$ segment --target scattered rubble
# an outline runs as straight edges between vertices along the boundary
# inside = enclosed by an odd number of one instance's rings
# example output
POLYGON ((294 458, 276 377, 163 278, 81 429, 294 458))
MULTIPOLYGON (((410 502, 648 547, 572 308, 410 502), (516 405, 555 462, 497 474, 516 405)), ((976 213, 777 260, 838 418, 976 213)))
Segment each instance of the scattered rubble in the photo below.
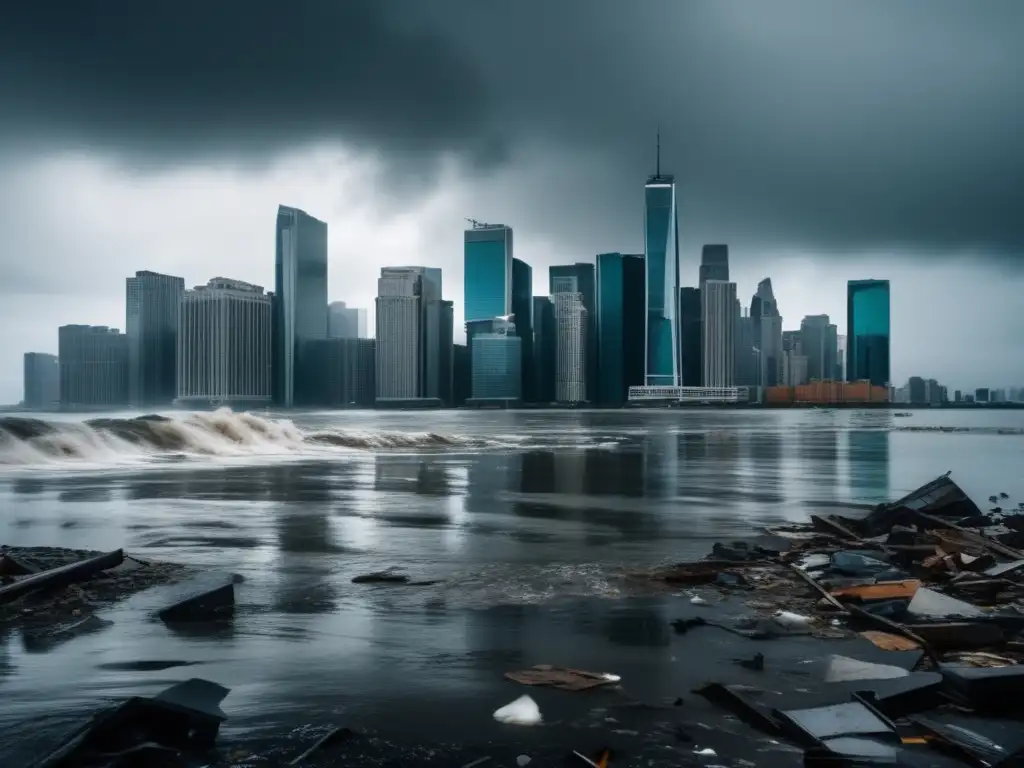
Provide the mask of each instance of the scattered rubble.
POLYGON ((1024 717, 1024 599, 1024 516, 996 509, 984 515, 947 474, 894 502, 877 506, 861 519, 839 516, 812 516, 807 525, 769 531, 770 538, 787 537, 788 546, 720 544, 703 560, 631 575, 667 584, 753 597, 745 603, 757 613, 728 622, 692 618, 673 621, 678 634, 708 625, 762 639, 798 631, 822 637, 859 635, 895 660, 891 665, 833 654, 827 660, 823 682, 839 685, 862 680, 867 691, 839 693, 831 704, 803 709, 772 709, 747 698, 734 687, 711 682, 694 692, 766 735, 794 742, 805 750, 805 763, 853 764, 914 763, 912 752, 937 750, 973 766, 1024 765, 1024 739, 1003 741, 981 735, 988 716, 1024 717), (882 684, 900 684, 883 695, 871 689, 882 684))
POLYGON ((179 564, 144 561, 117 550, 106 553, 58 548, 28 547, 0 547, 0 627, 21 627, 28 650, 41 650, 75 636, 103 627, 106 619, 96 616, 97 611, 151 587, 175 582, 187 574, 187 569, 179 564))

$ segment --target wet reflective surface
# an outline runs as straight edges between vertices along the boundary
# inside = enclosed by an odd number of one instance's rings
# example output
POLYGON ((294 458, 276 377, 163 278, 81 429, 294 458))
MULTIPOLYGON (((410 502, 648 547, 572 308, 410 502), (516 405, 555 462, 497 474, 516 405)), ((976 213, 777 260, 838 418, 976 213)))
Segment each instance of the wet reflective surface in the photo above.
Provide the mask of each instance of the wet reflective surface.
MULTIPOLYGON (((889 411, 684 411, 542 412, 316 413, 291 416, 302 433, 333 428, 370 437, 379 433, 432 433, 480 439, 426 447, 316 449, 265 449, 231 457, 153 456, 127 467, 101 461, 0 466, 0 544, 103 549, 123 547, 133 555, 240 573, 237 616, 228 624, 185 631, 111 613, 113 627, 73 640, 45 654, 28 653, 16 632, 0 638, 0 764, 60 726, 61 719, 123 695, 153 693, 172 682, 198 675, 229 686, 227 739, 292 724, 343 720, 348 725, 402 723, 402 730, 455 739, 467 731, 486 739, 496 727, 489 714, 524 691, 500 678, 504 670, 546 662, 614 672, 632 681, 631 692, 654 699, 679 695, 677 671, 683 665, 667 625, 682 597, 632 593, 617 576, 623 568, 699 557, 718 539, 743 536, 786 521, 804 521, 810 511, 848 504, 872 505, 901 495, 946 470, 980 503, 999 490, 1024 499, 1024 437, 993 430, 1024 427, 1024 412, 917 411, 911 419, 894 418, 889 411), (444 583, 424 587, 351 584, 353 575, 398 566, 415 579, 442 579, 444 583), (977 431, 939 433, 906 431, 905 426, 969 426, 977 431), (424 706, 447 713, 441 721, 421 714, 424 706)), ((557 711, 565 698, 532 691, 541 706, 557 711)))

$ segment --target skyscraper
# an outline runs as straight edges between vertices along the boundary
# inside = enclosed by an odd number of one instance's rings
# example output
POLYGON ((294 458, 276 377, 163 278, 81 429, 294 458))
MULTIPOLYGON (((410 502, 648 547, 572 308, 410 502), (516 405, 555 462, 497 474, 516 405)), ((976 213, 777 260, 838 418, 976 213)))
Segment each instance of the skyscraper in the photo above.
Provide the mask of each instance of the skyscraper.
POLYGON ((735 387, 735 357, 737 312, 736 283, 717 280, 707 280, 701 289, 702 309, 703 359, 703 387, 735 387))
POLYGON ((534 376, 533 369, 533 303, 532 268, 524 261, 514 258, 513 263, 512 296, 512 311, 516 332, 522 340, 521 347, 522 356, 521 373, 522 380, 520 389, 522 398, 530 401, 534 399, 532 389, 534 376))
POLYGON ((363 308, 348 307, 343 300, 329 303, 328 310, 328 337, 333 338, 367 338, 367 311, 363 308))
POLYGON ((701 289, 692 287, 684 287, 680 289, 679 308, 681 363, 681 385, 688 387, 697 387, 702 386, 703 375, 702 354, 702 318, 701 289))
POLYGON ((774 386, 780 383, 782 371, 782 318, 774 295, 770 278, 766 278, 759 283, 756 292, 752 299, 750 314, 753 326, 754 345, 759 350, 758 361, 759 369, 756 373, 757 386, 774 386))
POLYGON ((875 386, 888 386, 890 382, 890 285, 888 280, 860 280, 848 282, 846 372, 848 381, 867 379, 875 386))
POLYGON ((178 343, 177 339, 179 311, 184 289, 184 278, 147 271, 137 271, 134 277, 126 278, 126 331, 129 354, 129 404, 138 407, 170 404, 176 397, 178 343))
POLYGON ((487 320, 512 314, 513 244, 513 233, 511 228, 505 225, 474 222, 473 227, 464 233, 464 320, 468 322, 476 320, 487 320))
POLYGON ((549 294, 553 296, 559 293, 579 293, 582 298, 583 306, 587 313, 585 361, 585 384, 588 401, 595 402, 598 396, 598 374, 597 297, 595 265, 588 263, 576 263, 571 265, 553 266, 549 268, 549 294))
POLYGON ((421 305, 423 286, 423 273, 414 267, 386 267, 381 269, 376 304, 376 399, 414 399, 422 396, 423 361, 423 315, 421 305))
POLYGON ((427 303, 424 315, 425 328, 424 339, 424 397, 440 399, 444 405, 452 405, 454 396, 453 387, 454 364, 453 351, 453 301, 436 300, 427 303))
POLYGON ((60 402, 62 408, 81 409, 98 406, 107 407, 127 405, 128 399, 128 341, 126 335, 105 326, 67 325, 58 328, 58 337, 60 368, 60 402))
POLYGON ((294 406, 297 394, 302 399, 302 383, 298 375, 297 350, 303 340, 327 338, 328 332, 327 267, 328 225, 298 209, 281 205, 278 210, 276 228, 275 287, 273 303, 272 357, 273 361, 273 399, 276 404, 285 407, 294 406))
POLYGON ((309 383, 311 394, 308 404, 324 407, 373 407, 376 397, 375 340, 363 338, 328 338, 307 341, 302 344, 312 359, 316 361, 318 367, 309 383))
POLYGON ((181 303, 177 340, 176 396, 179 402, 209 404, 248 405, 270 403, 272 382, 271 353, 272 299, 260 286, 216 276, 205 285, 184 292, 181 303))
POLYGON ((533 350, 534 356, 533 365, 534 383, 532 392, 535 402, 548 403, 555 401, 556 334, 554 306, 549 296, 533 296, 534 345, 533 350))
POLYGON ((803 353, 807 358, 807 375, 810 381, 819 381, 834 380, 838 336, 836 326, 830 323, 829 315, 805 316, 801 324, 800 339, 803 353))
POLYGON ((566 293, 554 293, 551 298, 554 305, 556 336, 555 401, 570 403, 586 402, 586 352, 587 314, 581 293, 566 293))
POLYGON ((701 263, 699 269, 699 285, 701 289, 707 280, 728 281, 729 275, 728 246, 724 244, 709 244, 702 247, 701 263))
POLYGON ((29 352, 24 354, 24 390, 23 403, 26 408, 37 409, 48 409, 57 407, 60 399, 60 377, 59 358, 52 354, 29 352))
POLYGON ((648 178, 645 187, 645 274, 646 296, 645 381, 646 386, 676 386, 679 382, 679 369, 676 313, 679 287, 679 259, 677 206, 674 176, 660 172, 660 140, 659 136, 655 174, 648 178))
POLYGON ((619 405, 627 401, 630 386, 642 386, 644 381, 644 362, 643 347, 636 342, 643 335, 644 321, 644 267, 642 255, 626 255, 618 253, 603 253, 596 257, 596 323, 588 321, 588 327, 596 326, 596 344, 587 345, 597 349, 593 365, 588 361, 588 369, 594 370, 596 379, 595 400, 602 405, 619 405))

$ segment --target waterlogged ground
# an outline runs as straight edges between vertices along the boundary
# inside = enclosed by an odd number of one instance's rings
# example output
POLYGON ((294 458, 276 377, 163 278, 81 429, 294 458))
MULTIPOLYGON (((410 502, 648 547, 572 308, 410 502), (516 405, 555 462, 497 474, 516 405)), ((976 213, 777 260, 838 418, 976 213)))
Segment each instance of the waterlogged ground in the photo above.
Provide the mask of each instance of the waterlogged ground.
MULTIPOLYGON (((156 426, 177 442, 133 440, 137 427, 90 428, 65 417, 36 432, 0 441, 0 544, 104 549, 123 547, 135 555, 242 574, 238 614, 231 626, 183 633, 141 621, 122 622, 43 654, 27 652, 16 633, 0 638, 0 765, 20 765, 36 746, 51 743, 72 717, 118 696, 153 693, 172 682, 197 675, 228 685, 226 744, 247 744, 304 726, 332 723, 370 728, 391 738, 469 742, 511 738, 489 714, 524 691, 500 677, 505 670, 542 662, 620 673, 630 693, 649 701, 674 700, 709 665, 671 635, 666 622, 687 609, 688 598, 639 592, 618 577, 624 567, 699 557, 717 539, 740 536, 839 504, 873 504, 899 495, 948 470, 980 502, 1000 490, 1024 501, 1024 412, 918 411, 904 419, 887 412, 686 410, 630 412, 537 412, 313 413, 292 415, 293 425, 221 414, 186 417, 156 426), (354 586, 352 576, 391 566, 443 583, 427 587, 354 586), (155 668, 130 661, 189 661, 192 666, 155 668), (963 432, 918 431, 943 425, 963 432)), ((554 692, 532 691, 547 719, 580 723, 599 702, 554 692)))

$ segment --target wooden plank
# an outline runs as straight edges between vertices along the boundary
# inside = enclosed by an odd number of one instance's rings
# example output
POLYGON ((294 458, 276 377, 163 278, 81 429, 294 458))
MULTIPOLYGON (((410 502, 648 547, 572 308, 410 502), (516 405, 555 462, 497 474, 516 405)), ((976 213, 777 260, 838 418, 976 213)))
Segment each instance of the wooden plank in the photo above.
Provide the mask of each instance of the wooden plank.
POLYGON ((6 604, 36 590, 60 588, 89 578, 96 574, 121 564, 124 558, 123 549, 117 550, 56 568, 26 576, 8 585, 0 587, 0 604, 6 604))
POLYGON ((831 594, 837 598, 849 598, 863 601, 897 599, 902 598, 912 598, 921 584, 918 579, 909 580, 882 582, 845 587, 834 589, 831 594))
POLYGON ((846 607, 836 598, 808 574, 794 564, 790 564, 789 568, 795 573, 804 581, 813 588, 825 599, 837 609, 837 611, 846 613, 846 607))
POLYGON ((944 519, 921 512, 916 512, 917 517, 932 524, 933 526, 951 529, 961 534, 963 538, 978 544, 1013 560, 1019 560, 1024 559, 1024 553, 1018 550, 970 530, 961 527, 944 519))

